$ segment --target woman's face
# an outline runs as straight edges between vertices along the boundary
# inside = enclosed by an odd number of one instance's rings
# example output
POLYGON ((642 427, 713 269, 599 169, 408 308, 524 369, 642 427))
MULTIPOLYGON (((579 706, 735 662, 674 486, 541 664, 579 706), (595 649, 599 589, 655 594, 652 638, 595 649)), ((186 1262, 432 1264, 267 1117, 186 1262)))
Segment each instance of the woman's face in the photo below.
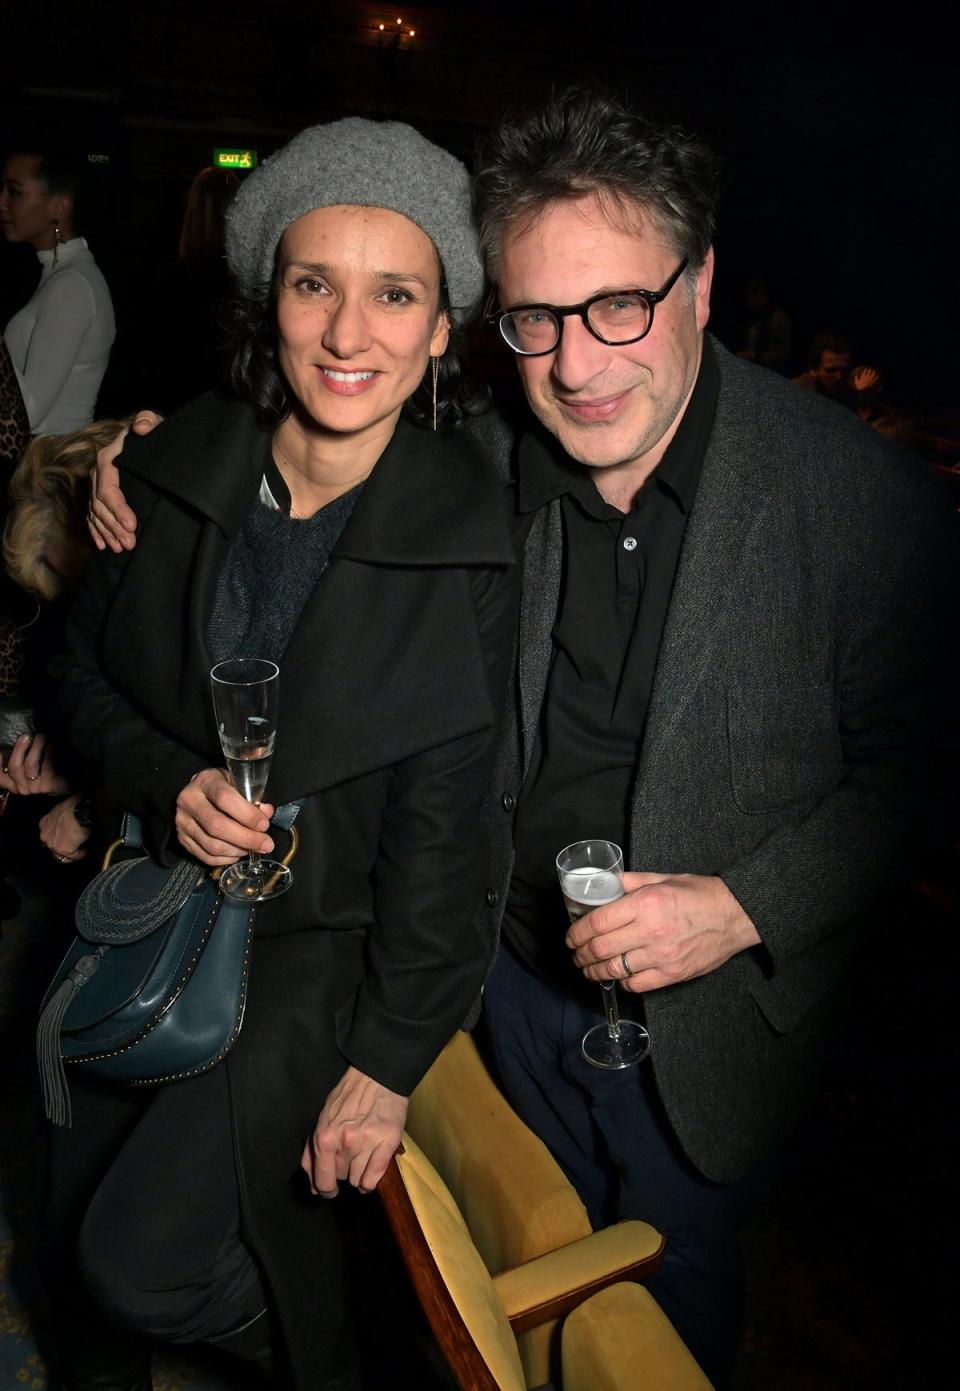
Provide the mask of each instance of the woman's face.
POLYGON ((391 437, 403 405, 419 385, 431 356, 443 354, 449 337, 449 316, 439 309, 440 265, 433 243, 417 225, 399 213, 376 207, 338 205, 314 210, 290 224, 281 241, 277 306, 279 363, 289 385, 309 420, 321 431, 356 436, 358 444, 391 437))
POLYGON ((28 153, 15 153, 9 157, 4 165, 2 183, 0 187, 0 229, 8 242, 25 242, 40 250, 49 249, 53 244, 53 228, 55 219, 65 223, 69 211, 65 194, 50 194, 44 181, 36 176, 39 157, 28 153))

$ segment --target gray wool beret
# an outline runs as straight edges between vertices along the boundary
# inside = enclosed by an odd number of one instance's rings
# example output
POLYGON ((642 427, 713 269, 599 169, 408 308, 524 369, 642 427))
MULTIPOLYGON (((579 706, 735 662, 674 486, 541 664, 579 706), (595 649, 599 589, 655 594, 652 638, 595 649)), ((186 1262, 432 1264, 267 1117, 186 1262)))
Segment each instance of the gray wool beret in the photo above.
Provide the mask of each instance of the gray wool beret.
POLYGON ((243 293, 252 293, 272 277, 276 249, 285 228, 298 218, 317 208, 342 204, 381 207, 406 215, 431 238, 440 256, 455 321, 466 320, 482 294, 484 275, 472 210, 470 180, 466 167, 453 155, 439 148, 407 124, 349 118, 304 130, 245 179, 227 214, 226 243, 228 263, 243 293))

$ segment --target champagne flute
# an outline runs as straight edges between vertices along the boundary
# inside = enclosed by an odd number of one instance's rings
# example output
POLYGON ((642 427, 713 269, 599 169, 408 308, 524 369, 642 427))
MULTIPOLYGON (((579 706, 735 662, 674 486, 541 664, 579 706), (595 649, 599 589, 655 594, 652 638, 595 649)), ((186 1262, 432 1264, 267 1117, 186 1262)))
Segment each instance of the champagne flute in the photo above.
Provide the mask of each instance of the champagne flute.
MULTIPOLYGON (((259 805, 265 793, 276 736, 279 688, 279 667, 271 661, 254 658, 237 658, 215 664, 210 674, 213 702, 219 737, 232 785, 250 802, 259 805)), ((250 851, 245 858, 226 868, 220 876, 219 885, 225 896, 250 902, 271 899, 286 891, 294 880, 290 869, 279 862, 250 851)))
MULTIPOLYGON (((564 848, 557 857, 556 862, 561 889, 570 919, 573 923, 592 909, 619 899, 625 892, 622 881, 623 861, 621 848, 607 840, 590 839, 578 841, 564 848)), ((631 1020, 621 1019, 616 996, 616 981, 601 981, 602 995, 606 1022, 592 1027, 584 1035, 581 1044, 582 1055, 591 1065, 610 1070, 620 1070, 634 1065, 646 1056, 650 1048, 650 1036, 643 1026, 631 1020)))

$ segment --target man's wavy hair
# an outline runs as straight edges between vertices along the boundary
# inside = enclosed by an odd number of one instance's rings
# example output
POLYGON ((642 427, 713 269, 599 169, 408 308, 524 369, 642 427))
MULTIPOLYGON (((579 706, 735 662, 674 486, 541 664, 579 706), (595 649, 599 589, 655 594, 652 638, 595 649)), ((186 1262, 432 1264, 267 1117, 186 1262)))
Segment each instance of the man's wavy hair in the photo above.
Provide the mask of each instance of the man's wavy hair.
MULTIPOLYGON (((295 400, 278 361, 277 314, 280 248, 278 244, 273 277, 252 296, 235 298, 226 311, 226 327, 233 351, 228 377, 233 391, 252 406, 260 425, 274 429, 291 413, 295 400)), ((440 360, 437 385, 437 424, 457 426, 467 417, 479 415, 489 407, 490 391, 475 380, 470 369, 464 332, 453 323, 452 316, 447 350, 440 360)), ((432 366, 429 362, 423 380, 404 404, 402 415, 420 427, 431 428, 433 420, 432 366)), ((441 263, 440 310, 450 311, 450 301, 441 263)))
POLYGON ((500 248, 506 228, 526 229, 551 203, 576 200, 589 193, 597 193, 609 217, 635 231, 638 212, 651 220, 689 265, 687 276, 691 282, 704 262, 713 237, 720 186, 718 160, 708 148, 678 126, 659 125, 598 86, 586 84, 554 92, 545 105, 524 115, 507 115, 496 132, 480 148, 475 179, 475 196, 482 243, 490 279, 498 280, 500 248))

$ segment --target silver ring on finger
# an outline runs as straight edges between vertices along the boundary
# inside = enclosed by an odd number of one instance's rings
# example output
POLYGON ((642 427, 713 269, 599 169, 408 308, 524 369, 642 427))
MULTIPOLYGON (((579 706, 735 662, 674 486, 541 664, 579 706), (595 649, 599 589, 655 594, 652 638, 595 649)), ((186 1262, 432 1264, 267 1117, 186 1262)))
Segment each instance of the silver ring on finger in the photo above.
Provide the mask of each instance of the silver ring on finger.
POLYGON ((628 961, 628 951, 624 951, 621 955, 620 959, 623 970, 624 978, 629 977, 632 973, 628 961))
POLYGON ((59 863, 64 864, 69 863, 69 857, 64 855, 58 854, 55 853, 55 858, 59 863))

